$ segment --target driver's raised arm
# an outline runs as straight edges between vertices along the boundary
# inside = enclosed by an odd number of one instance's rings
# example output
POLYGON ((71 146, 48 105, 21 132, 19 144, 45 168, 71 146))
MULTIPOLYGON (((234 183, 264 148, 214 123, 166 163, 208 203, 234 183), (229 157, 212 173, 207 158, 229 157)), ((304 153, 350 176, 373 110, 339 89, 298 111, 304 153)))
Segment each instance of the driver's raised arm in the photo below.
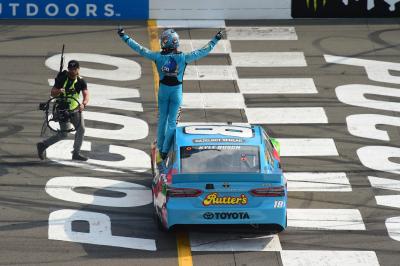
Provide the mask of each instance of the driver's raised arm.
POLYGON ((222 39, 223 35, 223 33, 224 32, 220 31, 214 36, 216 37, 213 38, 203 47, 194 51, 187 53, 185 53, 185 59, 186 63, 190 63, 208 55, 218 42, 218 41, 222 39))

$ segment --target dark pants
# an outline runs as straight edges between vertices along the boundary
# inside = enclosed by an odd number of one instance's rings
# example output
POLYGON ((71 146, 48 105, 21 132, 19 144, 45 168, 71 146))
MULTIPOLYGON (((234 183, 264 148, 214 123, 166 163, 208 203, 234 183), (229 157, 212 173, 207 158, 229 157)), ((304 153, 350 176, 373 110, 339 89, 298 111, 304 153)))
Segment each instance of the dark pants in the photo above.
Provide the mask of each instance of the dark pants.
MULTIPOLYGON (((78 127, 75 134, 74 148, 73 152, 79 152, 81 148, 84 137, 85 129, 83 114, 84 113, 74 113, 71 117, 69 122, 60 122, 60 129, 64 131, 65 130, 67 130, 71 128, 71 122, 75 128, 78 127)), ((67 132, 63 132, 61 131, 42 142, 48 147, 59 141, 67 138, 68 134, 67 132)))

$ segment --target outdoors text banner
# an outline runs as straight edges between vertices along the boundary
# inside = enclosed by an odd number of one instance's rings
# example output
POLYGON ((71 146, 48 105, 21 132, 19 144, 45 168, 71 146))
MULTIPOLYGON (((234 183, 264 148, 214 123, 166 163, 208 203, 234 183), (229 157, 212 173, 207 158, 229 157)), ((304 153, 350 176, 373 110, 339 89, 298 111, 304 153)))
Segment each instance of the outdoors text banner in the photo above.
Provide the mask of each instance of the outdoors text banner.
POLYGON ((43 0, 39 1, 31 0, 0 0, 0 19, 148 19, 149 15, 149 0, 66 0, 43 0))

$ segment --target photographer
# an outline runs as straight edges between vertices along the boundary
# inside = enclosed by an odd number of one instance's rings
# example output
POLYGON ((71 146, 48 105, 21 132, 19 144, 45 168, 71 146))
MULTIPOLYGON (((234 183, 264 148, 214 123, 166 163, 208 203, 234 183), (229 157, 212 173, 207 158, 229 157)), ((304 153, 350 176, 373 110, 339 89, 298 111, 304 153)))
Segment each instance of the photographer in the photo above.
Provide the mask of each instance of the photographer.
MULTIPOLYGON (((83 111, 89 100, 89 94, 86 81, 79 76, 79 62, 75 60, 71 60, 68 64, 68 71, 63 71, 59 73, 55 79, 55 83, 51 91, 51 96, 55 97, 63 95, 68 97, 72 97, 79 101, 74 101, 66 98, 67 102, 63 104, 70 110, 68 111, 79 109, 79 112, 69 112, 69 119, 66 121, 59 121, 61 131, 60 131, 55 135, 41 142, 37 143, 37 149, 38 155, 41 160, 44 160, 46 156, 44 151, 51 145, 67 137, 68 133, 66 131, 70 128, 72 123, 76 129, 72 158, 74 160, 86 161, 88 159, 81 155, 80 151, 84 136, 85 128, 84 124, 83 111), (80 92, 82 92, 83 100, 81 104, 79 105, 80 92)), ((60 106, 64 103, 60 102, 60 106)))

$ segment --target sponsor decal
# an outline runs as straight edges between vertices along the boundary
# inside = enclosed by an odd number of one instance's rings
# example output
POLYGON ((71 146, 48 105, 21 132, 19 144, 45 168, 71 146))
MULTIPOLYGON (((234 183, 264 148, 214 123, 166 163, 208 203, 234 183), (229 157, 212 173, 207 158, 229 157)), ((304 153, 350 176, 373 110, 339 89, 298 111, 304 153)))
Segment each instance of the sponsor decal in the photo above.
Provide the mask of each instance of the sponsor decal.
POLYGON ((219 196, 219 194, 215 192, 214 193, 208 194, 203 201, 203 205, 205 206, 220 205, 247 205, 248 201, 248 198, 243 194, 237 197, 229 196, 219 196))
POLYGON ((87 0, 83 1, 79 0, 44 0, 40 1, 26 0, 2 0, 0 3, 0 18, 5 19, 15 18, 24 19, 41 19, 45 18, 58 19, 72 19, 76 18, 83 19, 120 19, 124 18, 128 19, 147 19, 149 15, 149 0, 136 0, 134 6, 130 0, 101 0, 91 1, 87 0))
POLYGON ((283 208, 285 206, 285 202, 283 201, 275 201, 274 204, 274 208, 283 208))
POLYGON ((216 142, 221 142, 238 143, 243 143, 244 141, 243 139, 233 138, 203 138, 201 139, 193 139, 193 143, 199 143, 216 142))
POLYGON ((240 150, 241 148, 241 146, 235 146, 219 145, 208 145, 206 146, 201 146, 195 147, 199 150, 240 150))
POLYGON ((238 220, 238 219, 242 220, 246 219, 250 219, 249 214, 246 212, 207 212, 203 214, 203 218, 209 220, 213 219, 218 220, 238 220))
POLYGON ((209 219, 207 220, 212 219, 214 218, 214 214, 211 212, 207 212, 203 214, 203 218, 205 219, 209 219))
POLYGON ((295 17, 399 17, 400 13, 400 0, 366 0, 362 1, 354 0, 292 0, 292 16, 295 17))

